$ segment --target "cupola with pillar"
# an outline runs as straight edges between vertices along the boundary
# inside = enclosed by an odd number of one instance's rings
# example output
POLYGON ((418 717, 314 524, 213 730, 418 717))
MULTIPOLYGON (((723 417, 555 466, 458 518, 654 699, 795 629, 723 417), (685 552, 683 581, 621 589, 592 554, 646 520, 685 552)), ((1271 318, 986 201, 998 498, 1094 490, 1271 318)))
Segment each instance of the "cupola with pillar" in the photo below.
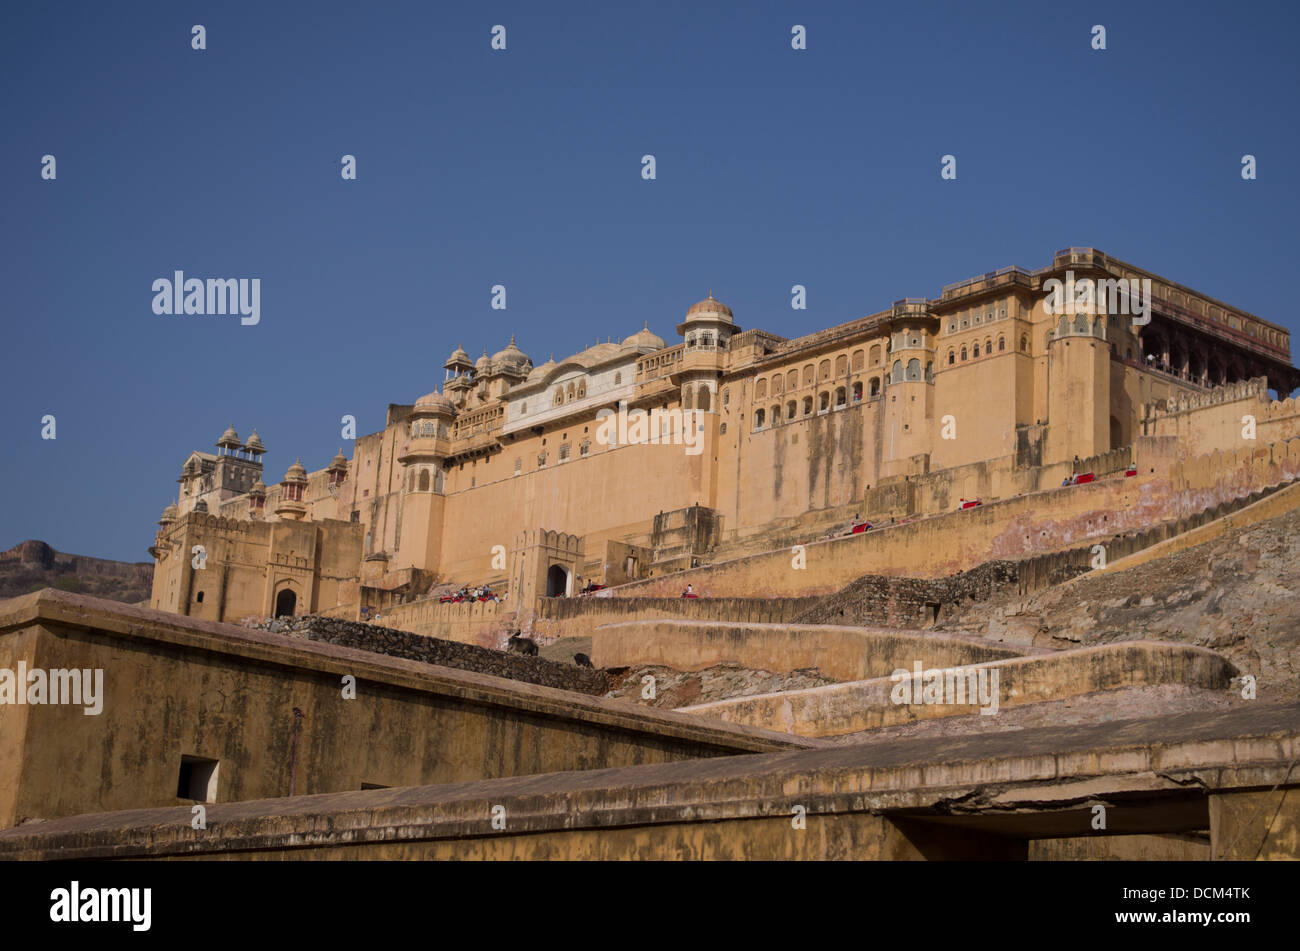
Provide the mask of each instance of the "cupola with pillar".
POLYGON ((729 307, 715 298, 710 290, 709 296, 689 308, 683 321, 675 329, 685 338, 680 369, 675 376, 681 387, 681 403, 683 410, 695 410, 714 411, 717 406, 717 382, 732 335, 740 330, 729 307))
POLYGON ((275 508, 275 514, 278 518, 300 520, 305 518, 307 509, 304 497, 308 480, 306 470, 299 459, 287 470, 281 485, 281 497, 275 508))
POLYGON ((346 481, 348 469, 348 462, 340 447, 327 470, 327 485, 332 488, 339 485, 346 481))
POLYGON ((259 478, 250 489, 249 494, 249 514, 251 518, 259 518, 263 517, 266 498, 266 486, 259 478))

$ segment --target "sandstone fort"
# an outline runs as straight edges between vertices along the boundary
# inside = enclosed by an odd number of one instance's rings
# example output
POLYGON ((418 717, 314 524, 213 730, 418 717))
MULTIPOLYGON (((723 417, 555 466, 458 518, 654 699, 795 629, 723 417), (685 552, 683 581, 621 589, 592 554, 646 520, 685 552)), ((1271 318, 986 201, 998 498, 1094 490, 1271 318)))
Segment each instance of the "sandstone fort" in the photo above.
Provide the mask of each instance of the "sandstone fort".
MULTIPOLYGON (((1300 432, 1286 329, 1091 247, 1060 250, 1036 270, 1008 266, 789 340, 766 331, 710 293, 656 329, 609 326, 610 337, 564 359, 530 357, 508 333, 474 360, 459 343, 420 380, 397 381, 382 430, 360 434, 320 469, 328 450, 232 427, 184 459, 149 550, 155 562, 150 598, 132 606, 50 589, 0 602, 0 670, 104 673, 91 713, 0 677, 0 762, 16 780, 0 783, 0 858, 417 858, 1274 859, 1300 856, 1300 619, 1293 592, 1300 579, 1300 432), (1150 286, 1149 309, 1051 306, 1052 290, 1068 279, 1150 286), (278 479, 262 467, 268 447, 297 459, 278 479)), ((453 341, 417 342, 443 354, 453 341)))

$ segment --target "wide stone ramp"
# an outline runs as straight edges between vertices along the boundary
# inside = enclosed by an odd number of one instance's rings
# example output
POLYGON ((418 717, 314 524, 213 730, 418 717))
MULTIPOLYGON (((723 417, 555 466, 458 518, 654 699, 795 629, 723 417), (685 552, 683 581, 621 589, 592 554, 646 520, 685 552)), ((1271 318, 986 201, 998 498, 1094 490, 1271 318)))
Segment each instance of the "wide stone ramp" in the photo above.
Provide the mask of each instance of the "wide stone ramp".
POLYGON ((885 676, 786 692, 735 698, 681 708, 679 712, 808 737, 835 736, 949 717, 997 717, 1005 710, 1114 690, 1170 685, 1210 692, 1226 692, 1238 670, 1223 657, 1207 649, 1189 645, 1139 641, 1046 653, 941 669, 922 660, 919 679, 913 662, 897 664, 908 676, 885 676))
POLYGON ((901 666, 909 669, 918 660, 928 667, 948 667, 1015 658, 1026 654, 1024 649, 993 643, 978 637, 889 628, 804 624, 754 624, 676 620, 650 620, 602 625, 593 632, 593 663, 602 668, 658 665, 681 671, 699 670, 730 662, 749 669, 787 673, 795 670, 817 668, 826 677, 841 682, 887 676, 901 666))

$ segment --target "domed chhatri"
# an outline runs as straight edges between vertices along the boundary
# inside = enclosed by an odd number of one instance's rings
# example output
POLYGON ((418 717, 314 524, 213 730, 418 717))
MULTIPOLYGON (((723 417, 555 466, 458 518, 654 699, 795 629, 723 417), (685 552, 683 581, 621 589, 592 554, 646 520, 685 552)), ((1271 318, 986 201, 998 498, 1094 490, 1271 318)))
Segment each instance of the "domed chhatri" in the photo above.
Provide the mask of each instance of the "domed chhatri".
POLYGON ((305 483, 307 480, 307 472, 299 457, 288 469, 285 476, 285 482, 300 482, 305 483))
POLYGON ((648 321, 643 329, 631 335, 623 340, 621 345, 622 349, 632 349, 648 351, 656 351, 662 349, 666 346, 665 341, 657 335, 648 330, 648 321))
POLYGON ((178 516, 178 509, 175 503, 171 503, 165 507, 159 519, 159 524, 169 524, 175 521, 178 516))
POLYGON ((242 444, 240 439, 232 424, 223 432, 216 445, 221 448, 240 448, 242 444))
POLYGON ((530 359, 516 344, 515 338, 512 334, 508 345, 493 355, 491 361, 494 366, 511 366, 517 368, 525 364, 532 363, 530 359))
POLYGON ((255 428, 248 439, 244 444, 243 448, 251 453, 257 454, 265 452, 265 447, 260 437, 255 428))
POLYGON ((694 317, 712 316, 722 318, 729 322, 733 321, 733 314, 730 308, 722 302, 715 299, 710 291, 708 297, 691 306, 688 310, 686 316, 688 321, 694 317))
POLYGON ((347 467, 347 460, 340 447, 331 463, 331 468, 347 467))
POLYGON ((427 412, 433 412, 454 413, 454 406, 450 399, 440 392, 434 391, 418 398, 414 406, 415 412, 421 414, 427 412))

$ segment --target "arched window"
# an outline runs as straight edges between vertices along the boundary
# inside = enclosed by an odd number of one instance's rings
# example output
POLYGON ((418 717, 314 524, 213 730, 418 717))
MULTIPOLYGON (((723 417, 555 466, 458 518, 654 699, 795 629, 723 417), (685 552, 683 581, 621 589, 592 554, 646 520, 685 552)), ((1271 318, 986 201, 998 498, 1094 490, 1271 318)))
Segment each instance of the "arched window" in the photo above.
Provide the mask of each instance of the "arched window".
POLYGON ((755 398, 761 399, 766 397, 767 393, 767 383, 766 379, 759 379, 755 386, 755 398))
POLYGON ((702 411, 708 411, 711 407, 711 390, 706 386, 702 386, 698 388, 697 399, 697 408, 702 411))
POLYGON ((858 402, 862 400, 863 396, 863 386, 861 381, 853 383, 853 401, 858 402))
POLYGON ((771 391, 773 395, 779 395, 782 391, 782 385, 783 379, 782 375, 778 374, 772 378, 771 385, 772 389, 771 391))
POLYGON ((948 357, 947 361, 948 365, 954 365, 955 361, 955 351, 951 349, 948 352, 948 357))
POLYGON ((682 395, 683 408, 688 410, 693 409, 693 401, 694 397, 692 388, 688 385, 683 388, 683 397, 682 395))
POLYGON ((566 393, 566 399, 572 401, 575 397, 576 390, 574 382, 569 382, 566 393))
POLYGON ((1027 335, 1023 335, 1020 339, 1020 352, 1027 352, 1028 348, 1028 339, 1027 335))
POLYGON ((795 390, 798 386, 798 371, 793 369, 786 374, 786 390, 795 390))
POLYGON ((870 359, 870 363, 873 367, 879 365, 881 361, 881 348, 879 344, 872 346, 869 351, 870 359))
POLYGON ((759 409, 755 411, 754 422, 754 429, 757 430, 763 428, 765 421, 765 410, 759 409))
POLYGON ((729 405, 729 388, 725 388, 722 392, 722 405, 725 406, 729 405))
POLYGON ((815 380, 815 368, 810 364, 804 368, 804 385, 811 385, 815 380))
POLYGON ((968 357, 967 348, 963 345, 960 352, 960 360, 964 362, 968 357))
POLYGON ((1005 336, 999 336, 998 341, 998 351, 1001 352, 1005 351, 1006 348, 1005 343, 1005 336))
POLYGON ((847 357, 843 355, 838 355, 835 360, 835 375, 838 377, 847 373, 848 365, 847 357))
POLYGON ((907 365, 907 380, 912 381, 917 381, 921 379, 921 364, 918 358, 911 358, 907 365))
POLYGON ((830 404, 829 402, 830 398, 830 393, 824 391, 819 394, 819 411, 822 412, 829 410, 830 404))
POLYGON ((829 379, 831 372, 831 363, 829 359, 820 361, 818 368, 818 379, 823 381, 829 379))
POLYGON ((772 405, 770 412, 770 425, 774 426, 778 424, 781 418, 780 413, 780 405, 772 405))
POLYGON ((421 469, 420 471, 418 487, 419 491, 429 491, 430 483, 429 471, 426 469, 421 469))
POLYGON ((786 417, 788 420, 792 420, 796 417, 797 411, 797 406, 796 401, 792 400, 787 402, 786 407, 786 417))
POLYGON ((410 472, 408 482, 408 491, 415 491, 417 477, 418 473, 414 468, 410 472))
POLYGON ((984 351, 986 355, 991 355, 993 351, 992 346, 992 338, 986 338, 984 342, 984 351))
POLYGON ((564 400, 564 392, 563 387, 557 387, 555 392, 554 401, 556 406, 563 404, 564 400))
POLYGON ((835 389, 835 405, 837 408, 846 405, 846 389, 842 386, 835 389))
POLYGON ((973 345, 973 358, 978 358, 980 355, 980 345, 977 340, 973 345))
POLYGON ((903 381, 903 365, 901 360, 896 360, 892 366, 890 378, 891 378, 891 382, 897 383, 903 381))
POLYGON ((852 368, 855 372, 863 369, 865 361, 865 355, 863 350, 859 349, 854 351, 852 355, 852 368))
POLYGON ((870 397, 876 397, 880 395, 880 377, 872 377, 870 381, 869 394, 870 397))

